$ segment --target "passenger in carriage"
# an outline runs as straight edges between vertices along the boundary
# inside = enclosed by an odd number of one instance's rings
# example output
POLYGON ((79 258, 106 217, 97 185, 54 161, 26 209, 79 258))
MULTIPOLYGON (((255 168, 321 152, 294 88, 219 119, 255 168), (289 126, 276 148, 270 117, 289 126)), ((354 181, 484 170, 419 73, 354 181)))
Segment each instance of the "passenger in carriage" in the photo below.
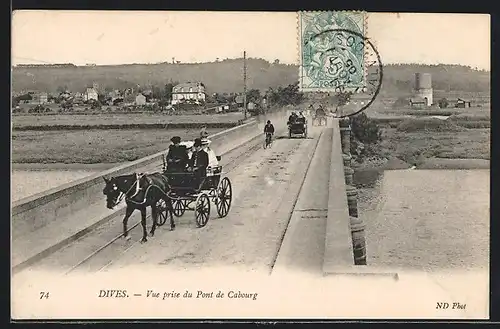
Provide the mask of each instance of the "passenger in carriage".
POLYGON ((297 116, 295 112, 292 112, 288 119, 287 125, 289 125, 295 123, 295 122, 297 118, 297 116))
POLYGON ((208 167, 214 167, 218 166, 218 161, 216 156, 214 152, 210 147, 211 141, 207 139, 201 139, 202 143, 202 148, 208 155, 208 167))
POLYGON ((209 135, 207 131, 205 130, 207 129, 206 125, 203 125, 201 128, 200 133, 200 137, 202 140, 206 140, 207 139, 209 135))
POLYGON ((196 185, 199 184, 202 178, 206 177, 207 168, 209 164, 209 157, 207 152, 203 148, 202 142, 200 138, 195 138, 193 146, 194 150, 190 160, 188 164, 188 171, 193 172, 195 177, 195 181, 194 182, 196 185))
POLYGON ((297 122, 301 123, 305 123, 306 121, 306 119, 303 114, 301 110, 297 119, 297 122))
POLYGON ((178 135, 171 138, 172 143, 169 147, 169 150, 166 158, 167 162, 167 172, 181 172, 185 171, 187 165, 189 160, 188 153, 186 147, 182 145, 180 145, 181 139, 178 135))

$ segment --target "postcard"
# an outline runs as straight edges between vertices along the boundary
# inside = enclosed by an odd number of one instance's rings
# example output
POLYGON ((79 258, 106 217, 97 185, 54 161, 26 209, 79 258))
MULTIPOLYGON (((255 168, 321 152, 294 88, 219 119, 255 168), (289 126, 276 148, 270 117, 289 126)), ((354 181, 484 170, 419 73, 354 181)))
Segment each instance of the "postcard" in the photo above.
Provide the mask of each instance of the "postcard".
POLYGON ((147 11, 18 11, 13 12, 12 29, 11 310, 12 320, 189 319, 489 319, 490 33, 490 15, 431 13, 382 13, 357 11, 244 12, 147 11))

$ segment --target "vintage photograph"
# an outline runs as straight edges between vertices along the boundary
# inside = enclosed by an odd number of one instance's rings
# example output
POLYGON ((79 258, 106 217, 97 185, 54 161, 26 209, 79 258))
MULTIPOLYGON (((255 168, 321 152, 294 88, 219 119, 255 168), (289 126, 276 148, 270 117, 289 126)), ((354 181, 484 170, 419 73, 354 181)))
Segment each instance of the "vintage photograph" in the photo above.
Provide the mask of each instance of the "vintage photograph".
POLYGON ((197 318, 438 319, 489 319, 490 155, 490 16, 485 14, 411 13, 376 13, 360 11, 245 12, 176 11, 81 11, 20 10, 12 12, 11 179, 11 319, 193 319, 197 318))

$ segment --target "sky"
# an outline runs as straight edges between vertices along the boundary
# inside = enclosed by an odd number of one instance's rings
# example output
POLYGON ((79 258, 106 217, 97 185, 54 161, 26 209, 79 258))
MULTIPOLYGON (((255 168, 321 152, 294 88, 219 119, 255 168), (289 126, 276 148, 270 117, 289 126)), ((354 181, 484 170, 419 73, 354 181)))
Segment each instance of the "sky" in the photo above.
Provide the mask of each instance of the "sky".
MULTIPOLYGON (((298 64, 297 29, 297 14, 293 12, 159 12, 82 11, 15 11, 12 20, 12 64, 73 63, 77 65, 92 64, 102 65, 170 62, 174 59, 183 62, 211 62, 218 58, 241 58, 245 49, 248 57, 261 58, 271 61, 279 59, 281 63, 298 64)), ((368 35, 379 52, 383 63, 459 64, 490 70, 490 16, 485 14, 368 13, 368 35)))

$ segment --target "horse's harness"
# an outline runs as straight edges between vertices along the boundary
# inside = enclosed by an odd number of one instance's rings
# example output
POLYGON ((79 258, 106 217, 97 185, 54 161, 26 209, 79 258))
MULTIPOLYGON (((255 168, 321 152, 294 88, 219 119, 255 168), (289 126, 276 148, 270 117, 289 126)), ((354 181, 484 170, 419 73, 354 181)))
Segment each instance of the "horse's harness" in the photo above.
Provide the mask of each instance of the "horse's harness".
POLYGON ((147 193, 150 188, 154 186, 155 187, 159 189, 162 193, 166 195, 166 193, 163 189, 158 186, 153 184, 149 180, 149 186, 147 186, 144 196, 144 199, 140 202, 131 199, 135 197, 136 197, 143 188, 140 187, 140 179, 148 176, 145 174, 139 174, 135 173, 136 178, 135 181, 128 190, 124 193, 120 191, 122 193, 121 194, 116 203, 117 204, 118 204, 125 198, 126 201, 131 202, 137 204, 144 204, 146 201, 147 193), (132 190, 135 186, 135 192, 131 196, 127 196, 132 190))
POLYGON ((128 201, 131 201, 131 198, 135 197, 140 191, 141 190, 140 183, 140 179, 145 175, 143 174, 139 174, 135 173, 135 177, 136 177, 135 181, 131 186, 125 193, 121 191, 119 192, 121 193, 116 203, 117 206, 124 198, 128 201), (128 192, 129 194, 135 186, 135 191, 133 195, 132 196, 128 196, 128 192))

